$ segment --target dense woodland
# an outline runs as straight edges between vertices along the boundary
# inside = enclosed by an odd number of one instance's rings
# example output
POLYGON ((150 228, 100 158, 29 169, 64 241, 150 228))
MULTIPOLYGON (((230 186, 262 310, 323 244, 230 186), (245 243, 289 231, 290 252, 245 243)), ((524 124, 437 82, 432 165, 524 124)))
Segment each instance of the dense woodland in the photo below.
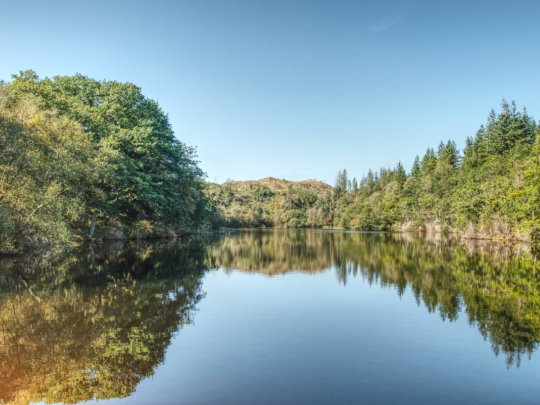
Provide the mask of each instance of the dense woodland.
POLYGON ((333 191, 322 185, 316 188, 312 187, 313 182, 290 182, 262 180, 258 182, 227 182, 222 185, 211 185, 209 195, 217 206, 225 224, 231 226, 328 227, 371 231, 380 230, 418 230, 428 232, 456 232, 468 237, 516 239, 538 242, 540 230, 540 135, 537 123, 524 111, 518 111, 515 104, 503 101, 500 112, 491 111, 486 124, 480 127, 475 136, 468 138, 462 152, 453 141, 441 143, 436 149, 428 148, 422 157, 417 157, 411 169, 407 172, 402 164, 368 173, 359 180, 349 176, 346 170, 339 171, 333 191))
POLYGON ((56 245, 69 246, 87 238, 112 238, 178 235, 198 229, 204 225, 208 207, 203 191, 203 173, 197 165, 193 149, 178 141, 172 130, 167 117, 156 102, 145 97, 136 85, 111 81, 98 81, 79 75, 40 79, 33 71, 26 71, 14 76, 12 82, 0 84, 0 252, 15 252, 28 247, 56 245))
POLYGON ((452 140, 427 150, 408 171, 399 163, 394 167, 368 173, 358 181, 344 170, 338 173, 335 186, 312 180, 293 182, 271 178, 244 182, 228 181, 220 185, 205 182, 193 149, 177 140, 166 115, 155 101, 144 96, 138 87, 130 83, 94 80, 81 75, 40 79, 33 71, 24 71, 0 86, 0 253, 11 253, 38 246, 73 246, 86 239, 172 237, 211 227, 298 227, 439 232, 456 232, 469 237, 516 239, 537 242, 540 238, 540 133, 537 123, 524 111, 519 111, 514 103, 503 101, 499 114, 492 110, 487 121, 460 151, 452 140))
POLYGON ((320 227, 332 225, 332 215, 334 200, 334 193, 332 187, 322 182, 311 180, 296 182, 271 178, 267 178, 256 181, 227 181, 221 185, 211 183, 207 185, 207 192, 209 199, 219 208, 218 224, 229 227, 288 227, 292 228, 305 227, 320 227))

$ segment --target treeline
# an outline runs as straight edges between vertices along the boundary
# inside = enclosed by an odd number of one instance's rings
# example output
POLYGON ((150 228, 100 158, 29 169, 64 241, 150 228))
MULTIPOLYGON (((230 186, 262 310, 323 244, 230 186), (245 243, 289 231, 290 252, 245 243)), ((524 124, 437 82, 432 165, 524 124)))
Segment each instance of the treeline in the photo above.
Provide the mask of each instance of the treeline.
POLYGON ((311 189, 301 182, 289 182, 287 188, 276 193, 265 181, 244 183, 228 182, 221 186, 213 185, 209 194, 228 226, 328 227, 371 231, 390 230, 416 230, 428 232, 457 232, 469 237, 484 238, 508 238, 539 241, 540 232, 540 136, 537 123, 524 111, 518 111, 515 104, 503 101, 500 113, 491 112, 486 124, 480 127, 475 136, 467 139, 465 148, 461 152, 453 141, 440 144, 437 149, 428 148, 422 157, 417 157, 409 172, 399 163, 393 168, 368 173, 359 180, 349 176, 346 170, 339 171, 333 191, 329 194, 326 188, 311 189), (318 215, 310 215, 315 210, 318 215))
POLYGON ((334 225, 345 228, 371 230, 398 230, 457 231, 471 237, 496 237, 526 239, 538 239, 540 224, 537 211, 540 207, 540 136, 536 122, 524 111, 518 111, 515 104, 503 101, 500 113, 491 112, 486 124, 481 127, 474 137, 468 138, 464 149, 460 152, 453 141, 441 143, 436 150, 429 148, 421 158, 417 157, 410 171, 406 172, 401 164, 392 169, 383 169, 378 172, 370 172, 358 182, 354 180, 349 183, 346 172, 339 173, 335 188, 336 200, 335 204, 334 225))
POLYGON ((114 239, 180 235, 205 227, 309 227, 366 230, 413 230, 461 233, 471 237, 506 238, 540 241, 540 137, 537 123, 525 111, 518 111, 514 103, 503 102, 499 113, 491 112, 487 121, 460 151, 454 142, 449 141, 417 158, 409 172, 399 163, 393 168, 370 172, 359 180, 350 177, 345 170, 339 172, 334 188, 317 181, 291 182, 272 178, 248 182, 228 181, 221 185, 204 182, 204 174, 197 165, 194 150, 176 139, 166 115, 155 101, 144 96, 138 87, 130 83, 94 80, 81 75, 40 79, 33 71, 25 71, 13 77, 11 83, 0 82, 0 253, 18 252, 28 247, 59 245, 69 246, 90 238, 114 239))
POLYGON ((33 71, 26 71, 16 75, 9 84, 0 82, 0 253, 15 252, 30 246, 51 245, 69 245, 80 240, 93 237, 110 238, 176 235, 191 231, 203 225, 211 210, 203 193, 203 174, 196 162, 194 150, 176 139, 166 115, 156 102, 144 96, 138 87, 130 83, 94 80, 81 75, 40 79, 33 71))

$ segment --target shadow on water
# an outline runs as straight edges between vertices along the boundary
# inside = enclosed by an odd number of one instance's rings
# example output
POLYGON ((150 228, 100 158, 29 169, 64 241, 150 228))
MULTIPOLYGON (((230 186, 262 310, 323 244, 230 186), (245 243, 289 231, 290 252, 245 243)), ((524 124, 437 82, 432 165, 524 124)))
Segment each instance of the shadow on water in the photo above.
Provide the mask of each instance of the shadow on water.
POLYGON ((495 354, 504 354, 508 366, 519 365, 523 358, 531 355, 540 341, 540 276, 536 259, 529 254, 494 245, 464 245, 450 240, 422 240, 404 235, 372 234, 293 230, 240 231, 213 241, 193 240, 182 244, 150 243, 86 247, 61 257, 52 255, 0 261, 0 403, 28 403, 34 401, 75 403, 86 400, 125 397, 131 394, 141 380, 150 376, 161 363, 174 333, 192 321, 197 304, 204 296, 202 281, 206 271, 220 267, 226 271, 244 271, 270 276, 292 272, 315 274, 324 271, 335 271, 338 281, 345 286, 351 277, 362 277, 371 284, 394 289, 400 296, 409 288, 419 304, 448 322, 465 315, 491 345, 495 354))

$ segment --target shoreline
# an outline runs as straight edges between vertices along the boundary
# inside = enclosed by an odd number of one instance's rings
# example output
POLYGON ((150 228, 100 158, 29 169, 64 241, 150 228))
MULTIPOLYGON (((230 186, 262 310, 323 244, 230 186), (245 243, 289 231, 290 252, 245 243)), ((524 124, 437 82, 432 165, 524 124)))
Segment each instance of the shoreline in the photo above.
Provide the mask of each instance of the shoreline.
POLYGON ((462 244, 473 243, 493 243, 497 245, 511 248, 520 247, 533 255, 537 252, 533 243, 529 240, 511 235, 507 237, 471 236, 459 231, 438 231, 440 232, 405 229, 383 230, 366 230, 325 227, 294 227, 254 226, 252 227, 222 227, 218 229, 188 232, 177 235, 149 235, 141 237, 124 236, 120 237, 95 237, 90 240, 80 240, 72 246, 33 246, 19 252, 0 252, 0 260, 7 259, 16 259, 28 254, 34 254, 43 255, 57 252, 74 250, 86 244, 91 246, 110 243, 164 242, 176 242, 198 237, 207 238, 242 231, 265 231, 276 230, 329 232, 357 234, 377 234, 411 236, 419 238, 426 241, 437 242, 444 240, 450 240, 457 241, 462 244))

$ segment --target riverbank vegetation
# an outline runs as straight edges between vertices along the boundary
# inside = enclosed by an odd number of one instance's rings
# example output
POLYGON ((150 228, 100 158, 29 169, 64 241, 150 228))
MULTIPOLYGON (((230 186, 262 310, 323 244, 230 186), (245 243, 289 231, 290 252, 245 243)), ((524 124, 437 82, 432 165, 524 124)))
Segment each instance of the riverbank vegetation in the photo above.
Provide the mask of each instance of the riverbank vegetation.
POLYGON ((166 115, 156 102, 144 96, 138 87, 130 83, 94 80, 81 75, 40 79, 33 71, 26 71, 14 76, 12 82, 0 84, 0 253, 16 252, 30 246, 72 245, 83 239, 158 236, 174 236, 198 229, 206 222, 208 206, 204 194, 203 173, 196 163, 194 150, 176 139, 166 115))
POLYGON ((428 148, 422 157, 418 156, 409 172, 399 163, 394 167, 369 172, 359 180, 349 176, 346 170, 339 171, 332 193, 322 184, 315 188, 309 186, 314 182, 283 182, 267 179, 256 182, 227 182, 222 185, 211 185, 209 194, 228 226, 328 227, 370 231, 405 230, 431 232, 454 232, 473 238, 517 239, 538 243, 540 236, 540 136, 537 123, 524 111, 518 111, 515 104, 503 101, 500 113, 491 112, 486 124, 480 127, 475 136, 467 139, 464 149, 460 151, 453 141, 441 142, 436 149, 428 148))
POLYGON ((524 111, 519 111, 514 103, 503 102, 499 113, 491 112, 487 121, 461 150, 451 141, 440 143, 436 149, 430 148, 407 171, 402 164, 368 173, 358 180, 343 170, 339 172, 334 187, 315 180, 297 182, 268 178, 256 181, 228 181, 222 184, 205 183, 204 174, 198 166, 194 150, 176 139, 166 115, 155 101, 144 96, 138 87, 130 83, 96 80, 80 75, 40 79, 33 71, 16 74, 9 83, 0 83, 0 253, 12 253, 41 246, 73 246, 88 238, 110 239, 178 236, 207 227, 302 227, 386 231, 454 232, 473 238, 493 238, 523 240, 537 244, 540 240, 540 138, 538 124, 524 111))
POLYGON ((360 180, 358 187, 336 187, 335 225, 345 228, 373 230, 392 230, 458 231, 470 237, 537 239, 540 226, 538 211, 540 204, 540 147, 538 125, 525 111, 519 112, 515 105, 503 101, 500 113, 491 112, 486 124, 480 128, 475 136, 468 139, 462 153, 453 141, 441 143, 436 150, 428 148, 422 157, 417 157, 410 171, 406 173, 401 164, 392 169, 383 169, 375 173, 370 172, 360 180))

